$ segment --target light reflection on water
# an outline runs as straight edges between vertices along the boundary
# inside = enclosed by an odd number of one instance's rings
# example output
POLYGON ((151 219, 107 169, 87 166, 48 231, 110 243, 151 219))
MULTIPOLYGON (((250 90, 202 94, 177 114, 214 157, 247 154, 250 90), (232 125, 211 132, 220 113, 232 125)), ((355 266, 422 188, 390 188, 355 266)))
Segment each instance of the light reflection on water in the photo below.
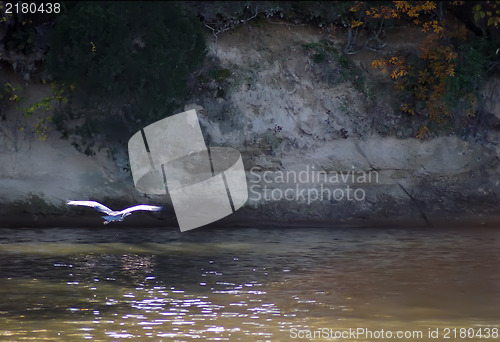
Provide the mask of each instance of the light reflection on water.
POLYGON ((172 229, 123 229, 113 228, 100 230, 82 229, 0 229, 0 341, 84 341, 164 341, 196 339, 214 341, 290 341, 290 329, 311 330, 325 328, 338 330, 362 327, 374 330, 420 330, 427 334, 428 329, 497 327, 500 314, 500 231, 473 229, 466 230, 376 229, 238 229, 200 230, 182 233, 172 229))

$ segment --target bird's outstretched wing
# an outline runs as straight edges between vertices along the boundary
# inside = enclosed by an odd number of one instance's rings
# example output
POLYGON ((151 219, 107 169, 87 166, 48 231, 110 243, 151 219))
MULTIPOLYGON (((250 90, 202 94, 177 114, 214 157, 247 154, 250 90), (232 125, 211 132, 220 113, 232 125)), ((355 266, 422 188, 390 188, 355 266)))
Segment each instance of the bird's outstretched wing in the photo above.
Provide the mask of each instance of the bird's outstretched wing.
POLYGON ((113 211, 107 207, 98 202, 94 201, 68 201, 67 204, 70 205, 74 205, 91 207, 109 215, 112 215, 113 211))
POLYGON ((130 213, 134 211, 140 211, 138 210, 149 211, 159 211, 163 208, 160 206, 141 205, 138 205, 122 210, 121 213, 124 214, 130 213))

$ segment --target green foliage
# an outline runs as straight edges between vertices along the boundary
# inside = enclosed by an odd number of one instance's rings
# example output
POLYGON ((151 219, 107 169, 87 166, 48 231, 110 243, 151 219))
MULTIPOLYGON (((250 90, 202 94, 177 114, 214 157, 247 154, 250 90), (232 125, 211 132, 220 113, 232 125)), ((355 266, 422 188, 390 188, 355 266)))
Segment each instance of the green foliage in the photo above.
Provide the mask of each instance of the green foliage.
POLYGON ((124 128, 129 131, 134 131, 152 122, 171 114, 179 105, 187 90, 186 84, 188 75, 204 59, 205 49, 204 37, 200 24, 196 18, 187 16, 175 2, 81 2, 57 18, 51 41, 51 48, 47 59, 49 70, 56 80, 70 85, 74 95, 83 102, 87 110, 79 112, 87 121, 97 121, 88 128, 104 127, 103 123, 119 126, 120 121, 125 122, 124 128))
POLYGON ((35 103, 31 105, 24 110, 25 115, 30 116, 34 114, 38 109, 42 108, 46 110, 46 111, 50 111, 52 108, 52 100, 55 99, 51 96, 48 96, 43 98, 35 103))
POLYGON ((97 121, 103 121, 96 116, 88 116, 83 123, 84 124, 69 126, 65 122, 79 119, 79 118, 84 117, 84 113, 70 107, 72 106, 67 106, 55 112, 52 120, 55 125, 57 130, 61 133, 61 139, 66 139, 78 137, 77 141, 74 141, 70 144, 73 146, 80 152, 90 156, 95 154, 94 147, 96 143, 95 132, 99 131, 97 121))
POLYGON ((318 52, 313 55, 313 61, 316 63, 321 63, 326 61, 326 54, 323 52, 318 52))
POLYGON ((365 79, 361 71, 354 63, 349 56, 345 54, 339 55, 337 60, 341 67, 340 72, 340 79, 343 81, 351 81, 354 85, 357 90, 361 92, 365 92, 365 79))
POLYGON ((50 111, 55 108, 53 107, 54 102, 59 103, 68 103, 68 98, 66 94, 66 91, 64 87, 59 87, 55 84, 51 84, 52 92, 53 90, 53 95, 44 97, 40 100, 36 102, 24 109, 24 114, 27 116, 31 116, 40 109, 44 109, 46 111, 50 111))
MULTIPOLYGON (((49 112, 53 110, 55 102, 58 104, 65 103, 68 101, 63 88, 59 88, 53 85, 52 87, 54 94, 50 96, 46 96, 24 109, 24 116, 30 116, 34 115, 38 111, 42 110, 42 112, 49 112)), ((38 118, 38 121, 34 124, 33 128, 33 132, 35 133, 39 140, 43 141, 47 139, 49 128, 49 124, 52 120, 52 115, 41 114, 38 118)))
POLYGON ((477 23, 481 24, 481 21, 485 21, 486 26, 491 26, 498 27, 500 24, 500 1, 485 1, 479 2, 473 7, 474 21, 477 23))
POLYGON ((313 52, 312 58, 315 63, 322 63, 326 61, 327 60, 327 56, 329 52, 335 52, 335 49, 326 41, 322 41, 315 43, 304 44, 303 47, 306 50, 314 51, 313 52))
POLYGON ((447 106, 453 110, 464 112, 468 115, 472 115, 475 110, 476 104, 480 96, 480 90, 486 80, 488 72, 491 71, 496 55, 495 47, 500 43, 500 39, 496 37, 489 39, 482 37, 463 44, 459 48, 459 56, 454 77, 448 77, 447 82, 447 90, 444 96, 447 106))
POLYGON ((62 89, 53 86, 53 95, 43 97, 43 98, 26 107, 24 104, 27 98, 22 96, 21 95, 24 90, 22 86, 15 86, 8 82, 5 82, 0 92, 0 114, 3 114, 3 111, 8 109, 12 105, 16 105, 16 112, 26 117, 32 116, 37 113, 36 122, 28 124, 27 121, 18 116, 17 117, 15 126, 17 130, 27 132, 36 135, 40 141, 46 140, 49 129, 49 124, 52 119, 51 111, 54 109, 54 105, 66 102, 67 100, 62 89))
MULTIPOLYGON (((459 121, 467 125, 470 119, 474 118, 479 107, 480 91, 489 72, 499 64, 498 53, 499 39, 492 26, 497 26, 495 11, 500 3, 482 2, 471 7, 459 1, 449 3, 433 1, 418 2, 414 1, 399 1, 380 3, 356 1, 351 9, 352 14, 348 39, 346 46, 355 45, 357 34, 371 25, 370 20, 374 19, 380 22, 378 29, 372 31, 371 37, 362 44, 361 49, 366 47, 376 51, 387 45, 382 39, 388 21, 401 25, 405 22, 420 29, 425 34, 417 52, 408 51, 392 52, 372 62, 372 67, 390 75, 395 87, 400 112, 410 117, 428 118, 428 123, 420 129, 417 135, 418 139, 425 139, 432 128, 431 122, 439 124, 444 130, 448 130, 459 121), (489 16, 491 20, 480 23, 481 31, 474 30, 477 36, 472 36, 468 28, 476 26, 471 25, 473 17, 479 22, 489 16), (374 49, 369 43, 374 41, 379 43, 374 49), (450 12, 457 16, 451 19, 450 12), (474 11, 467 11, 468 7, 474 11)), ((347 52, 352 53, 361 50, 348 48, 347 52)))
POLYGON ((24 54, 28 55, 33 52, 34 44, 34 34, 33 27, 28 25, 22 25, 12 34, 12 38, 8 41, 7 46, 9 50, 14 50, 24 54))
POLYGON ((341 53, 334 47, 333 43, 327 40, 320 40, 322 41, 306 44, 302 47, 307 51, 311 51, 312 55, 312 60, 323 67, 327 80, 330 85, 335 85, 344 82, 352 82, 356 89, 361 92, 366 92, 365 85, 365 79, 361 71, 354 63, 348 55, 341 53), (331 61, 335 63, 327 63, 331 61))
POLYGON ((19 94, 22 90, 22 86, 13 86, 10 82, 6 82, 3 87, 2 91, 0 93, 0 100, 3 106, 5 106, 8 101, 15 102, 13 103, 18 103, 23 101, 23 99, 19 94))
POLYGON ((224 68, 220 68, 214 67, 210 72, 210 76, 217 82, 223 81, 230 77, 231 75, 231 71, 228 69, 224 68))

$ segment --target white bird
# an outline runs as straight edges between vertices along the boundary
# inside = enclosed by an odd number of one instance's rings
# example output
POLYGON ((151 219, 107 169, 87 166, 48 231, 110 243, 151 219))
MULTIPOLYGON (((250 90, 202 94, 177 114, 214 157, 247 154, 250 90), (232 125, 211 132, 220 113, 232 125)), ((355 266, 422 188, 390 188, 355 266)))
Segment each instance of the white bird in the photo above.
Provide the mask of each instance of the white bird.
POLYGON ((95 201, 71 201, 71 200, 66 203, 69 205, 85 206, 94 208, 108 215, 102 217, 104 218, 104 225, 114 221, 123 221, 124 218, 130 215, 135 211, 159 211, 163 208, 161 206, 157 206, 143 205, 143 204, 130 207, 121 211, 114 211, 100 203, 95 201))

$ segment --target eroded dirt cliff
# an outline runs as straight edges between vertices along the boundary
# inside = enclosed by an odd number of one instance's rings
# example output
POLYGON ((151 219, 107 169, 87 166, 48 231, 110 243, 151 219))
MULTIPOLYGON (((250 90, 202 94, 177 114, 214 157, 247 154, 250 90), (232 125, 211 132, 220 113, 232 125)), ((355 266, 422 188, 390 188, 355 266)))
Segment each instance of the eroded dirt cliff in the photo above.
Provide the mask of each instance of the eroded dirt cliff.
MULTIPOLYGON (((220 223, 225 224, 312 224, 339 225, 408 224, 429 226, 448 219, 451 223, 466 217, 481 223, 500 213, 500 178, 499 153, 500 131, 492 129, 483 133, 482 140, 454 135, 438 136, 422 141, 415 138, 418 126, 392 109, 392 87, 369 67, 374 52, 358 54, 349 65, 328 55, 322 63, 315 62, 308 45, 321 42, 326 37, 320 29, 272 20, 258 25, 245 25, 210 40, 208 57, 215 66, 213 79, 201 82, 184 109, 196 109, 208 146, 232 146, 242 153, 249 186, 249 199, 246 206, 220 223)), ((166 205, 167 209, 160 224, 175 224, 167 197, 142 195, 134 189, 131 176, 127 171, 127 152, 120 151, 112 158, 103 150, 95 156, 86 156, 76 151, 69 141, 59 139, 58 133, 52 129, 46 141, 42 142, 14 129, 3 131, 0 159, 0 200, 5 204, 2 210, 4 216, 25 215, 25 222, 41 216, 67 215, 66 199, 95 199, 123 205, 146 202, 166 205)), ((489 84, 488 109, 498 116, 498 87, 489 84)), ((27 81, 26 90, 35 99, 49 88, 34 81, 27 81)), ((408 33, 398 40, 396 31, 392 42, 411 49, 418 45, 418 37, 408 40, 408 33)), ((341 50, 342 40, 329 36, 331 51, 341 50)), ((4 122, 15 122, 15 111, 9 111, 4 122)))

